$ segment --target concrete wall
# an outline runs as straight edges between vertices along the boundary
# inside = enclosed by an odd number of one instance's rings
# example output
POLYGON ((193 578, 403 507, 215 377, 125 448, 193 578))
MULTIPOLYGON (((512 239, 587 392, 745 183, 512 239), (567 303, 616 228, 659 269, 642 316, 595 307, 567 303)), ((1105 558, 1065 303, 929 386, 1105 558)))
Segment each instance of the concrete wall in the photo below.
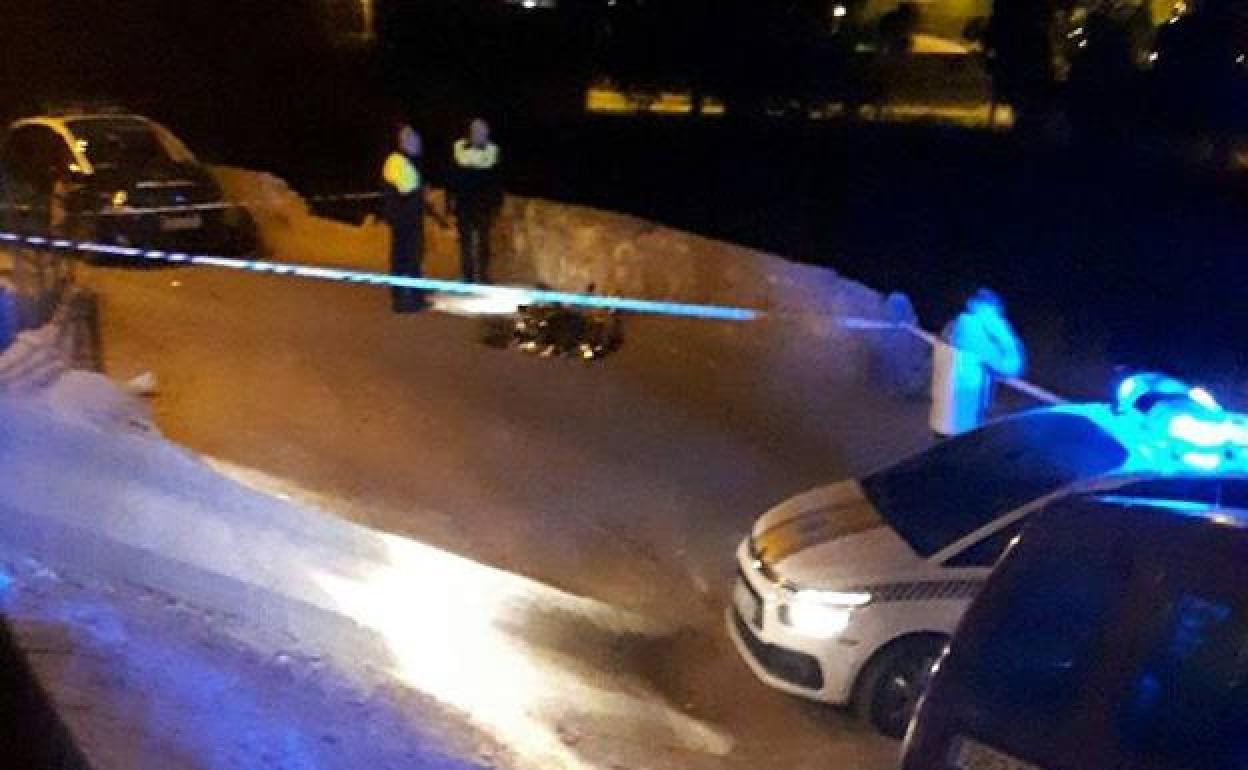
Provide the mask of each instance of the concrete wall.
POLYGON ((40 328, 20 333, 8 346, 0 349, 0 394, 23 394, 45 388, 71 368, 96 368, 98 361, 98 342, 94 309, 95 297, 87 292, 74 290, 67 295, 49 322, 40 328))
POLYGON ((496 247, 505 253, 499 264, 502 279, 545 283, 558 289, 583 290, 593 283, 599 293, 751 307, 779 316, 803 319, 815 331, 829 331, 828 321, 843 315, 876 315, 882 311, 879 293, 846 279, 830 269, 797 264, 771 254, 666 228, 629 216, 536 199, 510 198, 496 234, 496 247))

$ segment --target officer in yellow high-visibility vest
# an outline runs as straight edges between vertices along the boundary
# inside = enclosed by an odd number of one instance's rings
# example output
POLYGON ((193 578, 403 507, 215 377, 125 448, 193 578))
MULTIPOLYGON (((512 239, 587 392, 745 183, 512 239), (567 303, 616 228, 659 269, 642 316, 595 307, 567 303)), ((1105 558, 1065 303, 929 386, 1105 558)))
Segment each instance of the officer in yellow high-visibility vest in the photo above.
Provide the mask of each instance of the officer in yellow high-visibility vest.
MULTIPOLYGON (((386 159, 382 170, 383 184, 383 215, 391 230, 390 257, 391 273, 396 276, 421 277, 424 252, 423 218, 425 189, 424 178, 419 167, 422 145, 420 136, 409 124, 401 124, 396 132, 397 146, 386 159)), ((403 288, 392 288, 392 305, 395 312, 417 312, 425 308, 426 302, 423 291, 403 288)))
POLYGON ((497 145, 490 141, 489 126, 482 118, 472 120, 468 137, 457 140, 453 148, 453 174, 450 200, 453 213, 457 216, 463 280, 484 283, 488 281, 489 243, 492 224, 502 204, 503 196, 499 174, 500 151, 497 145))

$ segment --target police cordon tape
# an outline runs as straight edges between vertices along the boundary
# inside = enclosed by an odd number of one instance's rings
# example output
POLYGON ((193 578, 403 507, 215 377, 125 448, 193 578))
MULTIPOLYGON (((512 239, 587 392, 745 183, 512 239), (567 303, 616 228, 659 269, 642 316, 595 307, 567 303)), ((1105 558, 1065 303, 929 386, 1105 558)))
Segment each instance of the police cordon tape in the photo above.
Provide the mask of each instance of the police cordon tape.
MULTIPOLYGON (((603 310, 738 322, 757 321, 769 316, 790 315, 749 308, 608 296, 533 288, 489 285, 439 279, 420 278, 312 265, 142 248, 0 231, 0 242, 16 243, 39 250, 115 256, 176 264, 186 264, 356 284, 401 288, 490 299, 512 308, 548 304, 568 305, 603 310)), ((836 320, 841 328, 856 331, 905 331, 933 347, 949 344, 915 324, 854 317, 842 317, 836 320)), ((1012 378, 1002 383, 1042 403, 1061 404, 1067 400, 1024 380, 1012 378)))
MULTIPOLYGON (((935 335, 914 324, 871 319, 846 317, 838 320, 839 325, 844 329, 858 331, 892 331, 901 330, 919 338, 932 347, 949 344, 935 335)), ((1026 381, 1015 378, 1002 380, 1003 384, 1039 402, 1054 405, 1066 403, 1066 399, 1026 381)))
MULTIPOLYGON (((156 214, 171 214, 219 211, 242 208, 258 208, 273 207, 280 204, 270 201, 260 201, 225 201, 202 203, 191 203, 165 206, 143 207, 134 207, 125 205, 89 211, 76 212, 76 216, 89 218, 110 217, 144 216, 156 214)), ((302 199, 311 204, 357 202, 377 200, 383 197, 380 192, 362 192, 360 193, 344 193, 310 196, 302 199)), ((34 206, 27 204, 0 203, 0 210, 28 212, 46 212, 50 210, 50 206, 34 206)))
POLYGON ((567 305, 595 309, 738 322, 757 320, 764 316, 763 311, 748 308, 607 296, 533 288, 489 285, 439 279, 421 278, 303 264, 122 246, 54 237, 0 231, 0 241, 22 245, 40 250, 120 257, 173 264, 203 266, 365 285, 381 286, 487 298, 512 307, 549 304, 567 305))

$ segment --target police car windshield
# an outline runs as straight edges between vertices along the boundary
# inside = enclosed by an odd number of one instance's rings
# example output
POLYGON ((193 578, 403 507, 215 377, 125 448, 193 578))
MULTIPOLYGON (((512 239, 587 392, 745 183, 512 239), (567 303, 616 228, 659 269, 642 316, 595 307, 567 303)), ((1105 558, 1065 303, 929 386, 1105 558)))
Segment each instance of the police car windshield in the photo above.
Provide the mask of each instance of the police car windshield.
POLYGON ((933 555, 1001 515, 1080 480, 1094 477, 1116 468, 1127 459, 1127 450, 1090 420, 1074 414, 1040 412, 1009 419, 947 441, 862 481, 867 497, 891 527, 923 558, 933 555))
POLYGON ((69 121, 69 128, 93 167, 97 170, 109 170, 121 168, 142 168, 152 163, 167 162, 173 160, 149 125, 141 121, 123 118, 94 118, 69 121))

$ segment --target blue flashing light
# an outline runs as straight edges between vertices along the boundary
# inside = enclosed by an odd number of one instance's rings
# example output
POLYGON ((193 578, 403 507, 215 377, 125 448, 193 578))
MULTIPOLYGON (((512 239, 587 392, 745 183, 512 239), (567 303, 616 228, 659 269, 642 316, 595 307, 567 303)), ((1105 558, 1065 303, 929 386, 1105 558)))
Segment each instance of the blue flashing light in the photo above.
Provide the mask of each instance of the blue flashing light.
POLYGON ((1171 418, 1167 427, 1167 433, 1170 437, 1198 447, 1221 447, 1233 442, 1236 432, 1232 424, 1227 420, 1209 421, 1200 419, 1190 414, 1181 414, 1171 418))
POLYGON ((1181 457, 1182 462, 1194 468, 1205 471, 1215 471, 1222 465, 1223 459, 1222 455, 1218 453, 1202 452, 1193 451, 1185 453, 1181 457))
POLYGON ((1137 409, 1138 402, 1146 395, 1153 394, 1157 396, 1190 397, 1191 387, 1169 376, 1154 372, 1142 372, 1127 377, 1118 384, 1115 407, 1120 411, 1137 409))
POLYGON ((1117 388, 1116 395, 1116 402, 1120 405, 1127 403, 1133 399, 1140 387, 1140 383, 1137 377, 1127 377, 1120 382, 1117 388))
POLYGON ((1211 393, 1206 389, 1202 387, 1193 387, 1188 391, 1188 395, 1191 400, 1201 406, 1214 411, 1220 410, 1221 406, 1211 393))

